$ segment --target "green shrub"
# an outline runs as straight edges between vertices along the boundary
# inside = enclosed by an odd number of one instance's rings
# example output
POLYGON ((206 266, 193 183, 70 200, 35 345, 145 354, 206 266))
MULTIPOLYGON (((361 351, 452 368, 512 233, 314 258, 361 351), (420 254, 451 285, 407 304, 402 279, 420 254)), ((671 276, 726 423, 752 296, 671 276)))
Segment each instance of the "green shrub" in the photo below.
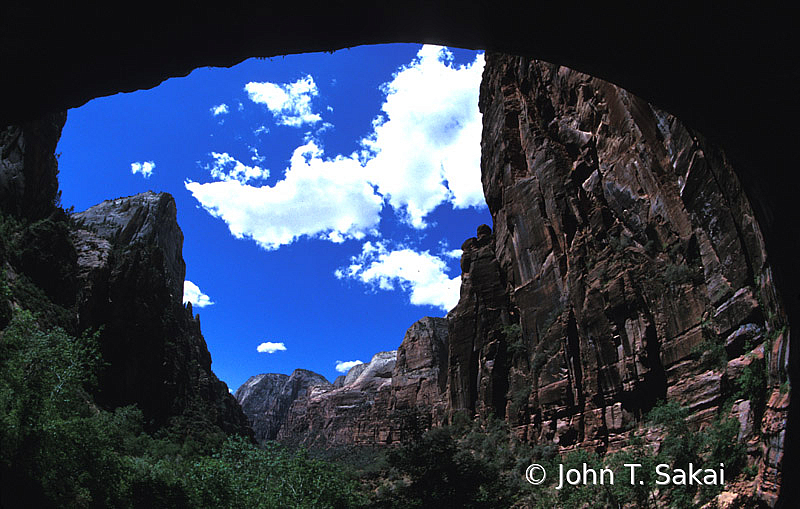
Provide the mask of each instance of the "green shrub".
MULTIPOLYGON (((722 415, 702 431, 698 431, 690 428, 686 420, 689 414, 688 410, 682 408, 675 402, 657 405, 647 416, 653 424, 664 427, 666 433, 657 456, 657 462, 670 464, 674 468, 687 469, 690 462, 696 465, 707 464, 717 466, 720 462, 725 464, 726 478, 730 480, 740 473, 745 466, 746 456, 746 448, 738 440, 739 422, 722 415)), ((721 486, 703 486, 699 493, 695 486, 668 486, 661 486, 662 497, 669 501, 671 507, 685 508, 696 507, 695 497, 699 497, 702 502, 708 501, 721 490, 721 486)))
POLYGON ((754 416, 754 422, 760 422, 765 408, 767 397, 767 381, 766 364, 764 358, 751 357, 751 361, 743 370, 741 375, 736 381, 736 391, 733 397, 750 400, 754 416))
POLYGON ((153 437, 144 432, 144 421, 141 411, 132 406, 119 408, 112 412, 97 408, 89 395, 101 363, 97 345, 97 334, 88 334, 75 338, 58 328, 43 329, 30 312, 17 313, 4 331, 0 343, 0 473, 3 479, 3 505, 10 507, 268 507, 312 507, 331 508, 360 506, 365 500, 357 483, 342 473, 340 468, 273 443, 261 448, 241 437, 229 437, 216 446, 217 437, 200 433, 182 440, 165 432, 153 437))
POLYGON ((516 415, 527 406, 531 392, 531 388, 528 386, 522 386, 511 392, 509 396, 511 403, 509 410, 510 415, 516 415))
POLYGON ((514 356, 527 355, 527 345, 523 336, 521 326, 517 324, 512 324, 503 327, 502 331, 506 339, 508 351, 514 356))
POLYGON ((691 267, 684 263, 682 265, 669 262, 663 270, 663 276, 664 283, 668 286, 678 286, 685 283, 699 283, 703 281, 702 275, 699 270, 691 267))

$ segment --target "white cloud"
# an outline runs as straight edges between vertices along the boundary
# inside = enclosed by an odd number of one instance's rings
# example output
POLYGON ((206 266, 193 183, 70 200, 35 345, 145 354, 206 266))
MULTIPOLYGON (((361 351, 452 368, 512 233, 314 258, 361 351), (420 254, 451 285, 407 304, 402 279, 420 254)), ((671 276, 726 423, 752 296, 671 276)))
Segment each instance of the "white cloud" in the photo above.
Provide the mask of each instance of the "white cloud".
POLYGON ((363 362, 359 360, 347 361, 338 361, 337 359, 335 368, 337 372, 343 373, 347 373, 350 369, 357 365, 363 364, 363 362))
POLYGON ((260 168, 259 166, 248 166, 238 161, 227 153, 220 153, 212 152, 211 155, 215 161, 210 165, 204 167, 211 172, 211 176, 221 181, 229 181, 234 180, 244 184, 253 179, 266 179, 269 175, 269 170, 260 168))
POLYGON ((391 82, 384 85, 383 90, 387 95, 382 108, 385 116, 374 119, 374 133, 362 142, 371 153, 367 165, 370 181, 378 186, 379 192, 389 196, 390 203, 397 210, 404 210, 406 220, 416 228, 426 227, 424 217, 441 204, 449 201, 456 208, 484 206, 484 200, 480 174, 480 143, 482 124, 478 104, 479 88, 484 61, 482 53, 470 65, 457 67, 452 64, 453 55, 445 48, 427 45, 421 48, 413 62, 396 73, 391 82))
POLYGON ((448 258, 455 259, 459 259, 462 255, 462 249, 450 249, 448 240, 445 238, 439 241, 439 247, 438 254, 443 257, 448 258))
MULTIPOLYGON (((361 141, 364 150, 359 154, 324 159, 320 144, 308 133, 305 144, 295 149, 284 179, 271 186, 246 185, 251 178, 265 178, 269 171, 243 165, 225 153, 214 154, 216 166, 208 168, 219 182, 203 183, 186 181, 185 186, 208 212, 224 220, 236 238, 251 238, 267 249, 276 249, 304 236, 323 238, 335 243, 376 233, 385 199, 414 227, 424 229, 426 216, 442 203, 449 203, 456 207, 485 206, 479 169, 481 120, 477 104, 484 55, 478 55, 470 65, 457 67, 452 64, 452 54, 445 48, 424 45, 412 63, 400 69, 383 89, 387 96, 382 108, 385 114, 375 119, 373 133, 361 141)), ((310 110, 310 100, 319 93, 310 75, 294 83, 281 85, 251 82, 245 88, 253 101, 264 104, 288 126, 321 120, 310 110)))
MULTIPOLYGON (((251 161, 252 161, 256 163, 263 163, 266 161, 266 157, 260 155, 257 148, 255 147, 249 147, 249 151, 253 154, 251 157, 251 161)), ((266 169, 267 173, 268 175, 268 172, 266 169)))
POLYGON ((328 159, 322 159, 322 150, 312 141, 294 150, 285 178, 272 186, 254 187, 234 179, 202 184, 190 181, 185 182, 185 186, 209 213, 224 220, 235 238, 251 238, 265 249, 274 249, 291 243, 301 236, 322 237, 336 242, 350 238, 361 239, 368 233, 374 234, 379 223, 383 200, 366 181, 364 169, 355 157, 328 159))
POLYGON ((311 98, 320 95, 312 76, 308 75, 292 83, 281 85, 269 82, 250 82, 245 85, 245 89, 249 97, 253 102, 266 105, 280 124, 296 127, 306 124, 313 124, 321 120, 320 115, 311 111, 311 98))
POLYGON ((137 162, 131 163, 131 173, 134 174, 140 173, 143 177, 147 179, 151 176, 153 171, 156 166, 153 161, 147 161, 143 162, 137 162))
POLYGON ((274 353, 278 351, 285 351, 287 350, 283 342, 277 343, 269 342, 265 342, 258 345, 257 350, 260 353, 266 353, 270 354, 274 353))
POLYGON ((196 284, 188 280, 184 281, 183 299, 183 303, 191 302, 192 306, 202 308, 214 304, 208 295, 204 294, 196 284))
POLYGON ((229 109, 227 105, 228 104, 223 103, 218 105, 217 105, 210 108, 210 110, 215 117, 219 115, 229 114, 229 109))
POLYGON ((410 292, 410 303, 416 305, 429 305, 448 311, 458 303, 460 289, 460 275, 450 279, 446 273, 447 265, 441 258, 431 255, 428 251, 418 252, 408 248, 388 250, 382 242, 373 243, 368 241, 363 244, 361 253, 351 258, 351 265, 337 270, 335 274, 338 279, 351 278, 384 290, 393 290, 398 287, 410 292))

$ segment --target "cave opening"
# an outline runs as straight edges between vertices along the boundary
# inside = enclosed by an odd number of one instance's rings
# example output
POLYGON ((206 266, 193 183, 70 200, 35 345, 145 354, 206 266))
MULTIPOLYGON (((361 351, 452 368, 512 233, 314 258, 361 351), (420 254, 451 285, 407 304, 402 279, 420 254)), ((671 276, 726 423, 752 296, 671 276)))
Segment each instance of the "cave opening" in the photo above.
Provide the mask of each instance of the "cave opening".
MULTIPOLYGON (((771 232, 771 237, 767 239, 773 247, 777 245, 777 249, 772 251, 777 269, 780 271, 777 278, 778 283, 785 289, 794 287, 787 282, 796 281, 797 271, 791 270, 790 265, 786 260, 791 260, 791 254, 795 251, 790 248, 796 244, 797 236, 790 234, 796 230, 796 228, 791 228, 792 219, 793 215, 784 213, 792 210, 785 208, 787 205, 779 205, 790 203, 790 200, 776 199, 772 202, 776 205, 766 204, 770 196, 787 197, 788 189, 784 186, 783 192, 772 193, 768 190, 776 190, 781 191, 780 186, 780 173, 777 178, 774 171, 766 181, 767 192, 759 188, 760 184, 756 185, 752 176, 753 172, 757 174, 762 166, 773 167, 780 167, 771 163, 776 162, 781 163, 781 154, 786 154, 785 150, 767 150, 763 151, 769 159, 766 161, 759 161, 760 155, 754 155, 748 156, 746 152, 753 152, 750 146, 757 145, 761 145, 761 142, 767 141, 766 145, 774 147, 782 146, 786 147, 791 146, 780 141, 788 139, 785 134, 783 135, 762 134, 761 137, 755 136, 751 136, 753 132, 760 131, 764 133, 781 132, 781 129, 763 129, 765 123, 760 121, 756 122, 749 122, 749 120, 758 119, 761 115, 760 110, 764 110, 763 106, 754 108, 751 106, 744 105, 744 113, 740 109, 737 114, 731 112, 736 108, 723 108, 719 105, 734 104, 737 102, 729 100, 738 96, 740 90, 753 90, 759 88, 753 86, 753 82, 741 86, 719 87, 723 89, 722 98, 718 97, 716 101, 712 101, 713 104, 706 109, 697 114, 692 114, 693 106, 689 105, 683 107, 684 111, 688 111, 700 124, 711 125, 717 124, 722 125, 737 126, 731 129, 739 129, 739 125, 752 126, 748 129, 742 129, 740 134, 731 134, 730 131, 725 132, 725 128, 711 129, 708 132, 725 141, 730 150, 730 154, 739 161, 750 162, 749 169, 747 164, 735 167, 737 172, 742 171, 744 174, 745 187, 750 194, 751 198, 754 196, 758 199, 755 202, 756 212, 761 219, 769 219, 763 223, 764 227, 771 232), (738 122, 729 122, 722 119, 731 119, 731 115, 738 115, 738 122), (718 119, 714 114, 714 112, 722 113, 718 119), (748 114, 748 112, 759 110, 757 114, 748 114), (727 116, 723 113, 723 110, 728 111, 727 116), (748 180, 748 171, 752 177, 748 180), (777 211, 773 217, 771 211, 777 211), (772 217, 778 218, 773 222, 772 217), (745 141, 748 143, 736 143, 745 141), (784 235, 781 232, 789 233, 784 235), (787 240, 781 240, 782 237, 787 240)), ((711 66, 714 69, 709 73, 701 74, 700 83, 707 83, 715 81, 718 86, 720 82, 727 83, 727 80, 715 80, 714 77, 719 68, 728 67, 732 69, 736 67, 735 65, 727 65, 723 62, 728 62, 728 60, 720 59, 716 64, 711 66)), ((661 98, 665 97, 663 90, 669 90, 671 86, 664 84, 652 87, 652 93, 657 96, 661 93, 661 98)), ((652 65, 647 58, 639 60, 647 63, 651 68, 659 70, 653 74, 659 74, 658 79, 662 78, 664 73, 662 67, 658 65, 652 65)), ((645 44, 640 46, 643 55, 651 56, 657 53, 650 50, 649 46, 645 44)), ((698 67, 703 67, 695 62, 695 65, 684 66, 689 74, 698 70, 698 67)), ((691 47, 691 53, 704 54, 707 52, 701 51, 696 51, 696 45, 686 41, 686 47, 691 47)), ((789 302, 790 310, 796 309, 797 305, 798 299, 794 298, 790 298, 789 302)), ((673 104, 680 102, 681 93, 675 92, 673 98, 673 104)), ((719 30, 709 30, 708 37, 717 37, 719 34, 719 30)), ((787 94, 775 93, 770 95, 778 101, 787 94)), ((621 57, 615 57, 620 62, 628 62, 638 60, 621 57)), ((506 32, 514 34, 515 30, 508 30, 503 23, 498 23, 494 21, 495 26, 504 26, 506 32)), ((603 68, 604 63, 596 64, 583 64, 589 67, 603 68)), ((610 55, 615 53, 604 48, 598 50, 610 55)), ((655 40, 660 39, 657 37, 644 37, 640 40, 655 40)), ((641 26, 651 27, 652 25, 648 23, 641 23, 641 26)), ((784 293, 787 295, 793 295, 797 292, 792 291, 784 293)), ((708 97, 708 94, 698 94, 698 97, 708 97)), ((783 132, 790 134, 794 131, 790 129, 783 132)), ((724 44, 725 38, 720 38, 720 44, 724 44)), ((598 26, 606 26, 602 23, 594 23, 598 26)), ((782 42, 779 48, 788 46, 782 42)), ((144 161, 141 161, 141 169, 144 169, 144 161)), ((675 50, 679 57, 681 49, 675 50)), ((685 79, 685 83, 691 83, 692 80, 685 79)), ((643 90, 648 90, 648 85, 645 84, 643 90)), ((675 58, 674 52, 669 58, 675 58)), ((527 19, 521 15, 519 19, 527 19)), ((553 41, 561 38, 553 37, 553 41)), ((774 54, 777 55, 781 52, 775 51, 774 54)), ((674 79, 681 80, 681 76, 674 79)), ((603 39, 598 37, 595 41, 603 39)), ((591 32, 591 30, 585 32, 581 31, 582 33, 591 32)), ((627 33, 624 30, 619 33, 627 33)), ((743 38, 744 40, 751 40, 748 38, 743 38)), ((756 49, 759 45, 753 45, 756 49)), ((635 74, 634 70, 629 74, 635 74)), ((784 80, 788 83, 792 80, 784 80)), ((769 123, 769 117, 767 117, 767 123, 769 123)), ((671 93, 666 93, 667 97, 671 93)), ((731 53, 737 53, 732 50, 731 53)), ((557 58, 553 61, 559 61, 557 58)), ((778 108, 779 111, 784 108, 778 108)), ((752 53, 757 53, 757 50, 752 53)), ((780 31, 775 30, 776 33, 780 31)))

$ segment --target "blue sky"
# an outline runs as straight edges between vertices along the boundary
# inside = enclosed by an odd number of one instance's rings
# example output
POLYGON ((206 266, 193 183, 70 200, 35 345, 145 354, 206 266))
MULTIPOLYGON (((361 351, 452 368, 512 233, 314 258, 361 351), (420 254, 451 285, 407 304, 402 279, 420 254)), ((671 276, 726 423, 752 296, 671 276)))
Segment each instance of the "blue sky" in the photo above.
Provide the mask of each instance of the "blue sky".
POLYGON ((483 223, 491 224, 480 184, 480 115, 476 105, 484 56, 479 52, 413 44, 393 44, 246 61, 230 69, 199 68, 186 77, 168 80, 154 89, 96 99, 70 112, 58 148, 62 205, 80 211, 104 200, 151 190, 170 192, 176 199, 187 267, 184 300, 192 300, 213 360, 212 369, 233 391, 250 376, 266 372, 289 373, 296 368, 310 369, 332 380, 355 361, 367 362, 375 352, 398 348, 406 329, 422 316, 442 316, 458 301, 460 244, 483 223))

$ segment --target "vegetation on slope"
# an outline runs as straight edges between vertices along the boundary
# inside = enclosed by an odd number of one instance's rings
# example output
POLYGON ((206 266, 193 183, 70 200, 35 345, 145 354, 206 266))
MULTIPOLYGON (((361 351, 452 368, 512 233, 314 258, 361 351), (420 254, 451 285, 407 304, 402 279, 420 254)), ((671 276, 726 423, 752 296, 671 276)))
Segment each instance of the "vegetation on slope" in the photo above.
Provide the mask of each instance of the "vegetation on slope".
POLYGON ((89 394, 101 361, 97 345, 97 333, 72 337, 59 328, 42 329, 31 312, 18 311, 2 334, 0 345, 0 455, 3 482, 2 503, 3 507, 140 507, 146 505, 160 507, 350 507, 362 505, 357 485, 332 465, 273 443, 258 447, 244 437, 231 436, 218 445, 212 437, 204 444, 202 437, 183 441, 166 433, 150 435, 144 432, 142 413, 131 405, 110 411, 97 408, 89 394))
POLYGON ((33 222, 0 214, 0 479, 0 507, 208 507, 219 508, 260 507, 356 507, 364 502, 356 482, 346 477, 338 467, 273 443, 260 447, 243 437, 227 435, 207 426, 192 426, 192 416, 180 415, 167 426, 153 427, 137 407, 104 408, 96 403, 98 376, 106 366, 99 343, 100 330, 78 334, 75 316, 75 252, 69 237, 69 217, 59 208, 48 218, 33 222))

